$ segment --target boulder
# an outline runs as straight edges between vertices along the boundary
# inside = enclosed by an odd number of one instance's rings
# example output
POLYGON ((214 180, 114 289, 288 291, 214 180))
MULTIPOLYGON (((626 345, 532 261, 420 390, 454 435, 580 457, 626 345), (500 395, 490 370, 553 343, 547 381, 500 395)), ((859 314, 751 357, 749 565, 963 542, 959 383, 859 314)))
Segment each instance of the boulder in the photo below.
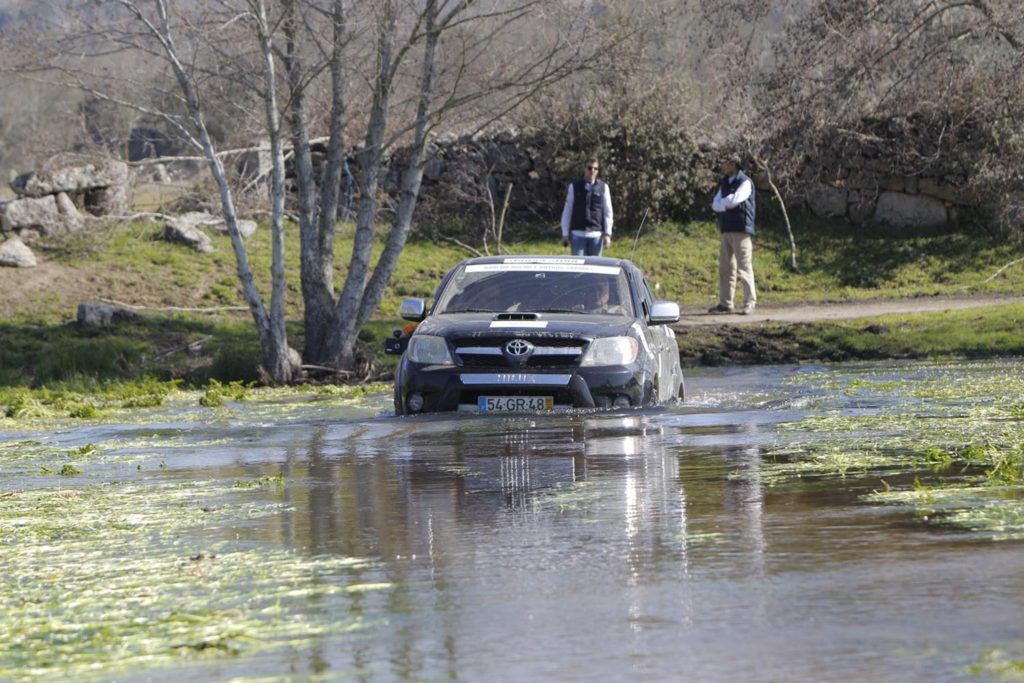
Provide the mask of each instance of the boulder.
POLYGON ((74 166, 65 166, 50 170, 28 172, 20 175, 11 182, 11 188, 19 195, 25 197, 39 197, 65 192, 71 194, 76 194, 97 188, 123 186, 127 184, 129 177, 129 169, 126 163, 113 160, 108 160, 99 163, 74 166))
POLYGON ((171 182, 171 177, 166 165, 162 163, 158 163, 153 166, 149 175, 149 179, 154 182, 163 183, 167 183, 171 182))
MULTIPOLYGON (((197 229, 204 229, 220 233, 228 233, 227 226, 225 219, 204 211, 190 211, 177 216, 173 221, 179 226, 197 229)), ((246 219, 237 219, 236 221, 240 235, 244 238, 249 238, 257 231, 257 221, 246 219)))
POLYGON ((202 253, 209 253, 215 250, 208 235, 199 229, 197 216, 209 216, 209 214, 198 214, 192 213, 169 219, 165 224, 162 234, 162 238, 168 241, 186 245, 202 253))
POLYGON ((919 183, 918 190, 921 193, 947 202, 958 203, 963 200, 962 193, 960 187, 940 179, 930 178, 922 178, 919 183))
POLYGON ((94 216, 116 216, 128 214, 129 204, 127 186, 122 184, 90 189, 85 191, 85 203, 87 211, 94 216))
POLYGON ((78 305, 76 319, 79 326, 86 327, 107 327, 119 320, 125 320, 137 318, 138 314, 132 310, 122 307, 99 303, 82 303, 78 305))
POLYGON ((868 222, 872 219, 875 209, 875 201, 873 196, 862 192, 850 192, 849 203, 847 213, 848 217, 851 222, 858 225, 868 222))
MULTIPOLYGON (((237 219, 236 221, 239 233, 244 240, 250 237, 257 231, 257 225, 256 221, 245 219, 237 219)), ((213 219, 212 216, 210 221, 203 221, 198 224, 202 227, 207 228, 220 233, 228 233, 226 221, 222 219, 213 219)))
POLYGON ((5 232, 37 228, 45 235, 50 235, 61 231, 61 218, 56 200, 53 195, 37 198, 28 197, 10 201, 3 206, 3 214, 0 218, 0 225, 5 232))
POLYGON ((56 196, 56 202, 59 211, 64 232, 74 232, 80 230, 84 225, 84 220, 71 198, 67 194, 62 192, 56 196))
POLYGON ((37 263, 36 257, 29 247, 24 244, 18 236, 12 235, 0 245, 0 266, 25 268, 30 267, 35 267, 37 263))
POLYGON ((895 192, 882 192, 876 204, 874 219, 876 223, 905 228, 924 228, 929 229, 945 227, 948 222, 948 213, 945 203, 935 198, 926 195, 918 194, 913 195, 895 192))

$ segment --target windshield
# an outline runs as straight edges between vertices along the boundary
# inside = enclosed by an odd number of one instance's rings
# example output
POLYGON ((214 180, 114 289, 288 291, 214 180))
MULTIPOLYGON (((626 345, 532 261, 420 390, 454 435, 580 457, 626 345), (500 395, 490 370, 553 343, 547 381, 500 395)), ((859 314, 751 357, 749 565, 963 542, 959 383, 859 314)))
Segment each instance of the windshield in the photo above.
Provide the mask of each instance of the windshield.
POLYGON ((465 312, 557 312, 614 315, 633 317, 633 307, 625 274, 619 266, 599 266, 555 260, 551 263, 516 262, 511 259, 504 263, 470 264, 462 267, 452 276, 437 302, 435 313, 446 314, 465 312))

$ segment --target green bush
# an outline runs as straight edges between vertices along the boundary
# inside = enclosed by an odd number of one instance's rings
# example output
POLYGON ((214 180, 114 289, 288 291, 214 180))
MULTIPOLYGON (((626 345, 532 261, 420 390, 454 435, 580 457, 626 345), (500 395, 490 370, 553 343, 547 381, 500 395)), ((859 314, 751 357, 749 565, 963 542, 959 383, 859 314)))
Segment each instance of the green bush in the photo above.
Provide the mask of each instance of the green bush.
POLYGON ((647 211, 649 220, 668 220, 685 221, 704 211, 703 203, 698 205, 698 198, 710 198, 714 184, 713 161, 707 159, 676 112, 679 108, 665 95, 611 98, 611 105, 605 110, 591 109, 575 113, 560 133, 567 141, 555 161, 567 178, 578 178, 584 160, 590 156, 597 156, 601 163, 601 177, 610 180, 616 221, 637 227, 647 211))

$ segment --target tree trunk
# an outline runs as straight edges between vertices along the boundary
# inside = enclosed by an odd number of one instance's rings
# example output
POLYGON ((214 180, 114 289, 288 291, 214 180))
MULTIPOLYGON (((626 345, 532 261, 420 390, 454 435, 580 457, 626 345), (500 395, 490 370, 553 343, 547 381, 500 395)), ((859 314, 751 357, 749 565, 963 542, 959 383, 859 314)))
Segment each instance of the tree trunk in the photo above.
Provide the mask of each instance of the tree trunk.
POLYGON ((238 228, 237 216, 232 194, 223 165, 217 154, 205 122, 201 103, 190 75, 180 60, 171 33, 165 0, 157 0, 156 6, 160 19, 160 27, 156 26, 145 17, 134 3, 123 0, 121 4, 136 16, 158 41, 173 71, 186 103, 191 122, 199 136, 200 144, 220 194, 222 209, 236 261, 236 271, 242 286, 242 292, 256 325, 262 352, 264 366, 273 381, 288 381, 292 376, 285 370, 289 356, 287 344, 273 327, 260 295, 255 285, 245 246, 238 228))
POLYGON ((328 353, 331 365, 340 369, 350 369, 354 363, 355 342, 359 328, 358 322, 369 272, 378 204, 377 197, 392 85, 396 64, 392 57, 394 35, 396 28, 395 14, 389 12, 382 19, 378 34, 378 62, 379 70, 374 87, 373 101, 363 149, 358 156, 360 171, 360 197, 355 237, 346 280, 335 313, 335 323, 328 337, 328 353))
POLYGON ((294 364, 288 344, 285 323, 285 311, 284 226, 283 221, 285 194, 284 178, 285 174, 281 126, 276 95, 276 70, 264 1, 260 0, 257 5, 259 38, 264 60, 264 71, 266 86, 263 99, 272 154, 271 221, 272 244, 271 285, 271 308, 268 330, 269 343, 263 350, 263 365, 271 379, 277 384, 290 383, 298 369, 294 364))
POLYGON ((357 330, 363 326, 379 305, 408 237, 424 171, 424 155, 426 147, 430 102, 433 90, 437 46, 439 35, 435 27, 436 5, 431 5, 426 10, 426 40, 419 86, 419 98, 415 131, 413 143, 409 151, 409 160, 402 174, 401 191, 395 222, 389 234, 387 242, 364 293, 356 323, 357 330))
MULTIPOLYGON (((300 236, 300 277, 304 308, 304 358, 307 363, 324 364, 327 334, 334 322, 334 303, 329 267, 325 270, 322 243, 317 226, 317 188, 314 178, 308 130, 306 122, 303 75, 296 39, 296 15, 295 0, 290 0, 286 6, 285 30, 287 41, 285 55, 291 98, 289 112, 296 172, 296 186, 300 236)), ((331 59, 340 59, 337 46, 331 59)), ((336 130, 332 118, 332 136, 336 130)), ((336 0, 336 5, 340 7, 342 0, 336 0)))

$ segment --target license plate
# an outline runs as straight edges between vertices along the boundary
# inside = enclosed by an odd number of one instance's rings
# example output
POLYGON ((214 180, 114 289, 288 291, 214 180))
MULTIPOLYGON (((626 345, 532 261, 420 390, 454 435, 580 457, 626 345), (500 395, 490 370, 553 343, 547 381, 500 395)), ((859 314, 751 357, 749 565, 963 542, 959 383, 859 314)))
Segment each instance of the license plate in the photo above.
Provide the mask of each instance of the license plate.
POLYGON ((523 411, 540 411, 553 409, 553 396, 479 396, 478 401, 478 408, 480 412, 523 411))

